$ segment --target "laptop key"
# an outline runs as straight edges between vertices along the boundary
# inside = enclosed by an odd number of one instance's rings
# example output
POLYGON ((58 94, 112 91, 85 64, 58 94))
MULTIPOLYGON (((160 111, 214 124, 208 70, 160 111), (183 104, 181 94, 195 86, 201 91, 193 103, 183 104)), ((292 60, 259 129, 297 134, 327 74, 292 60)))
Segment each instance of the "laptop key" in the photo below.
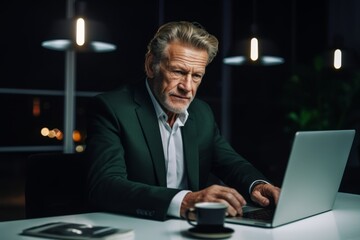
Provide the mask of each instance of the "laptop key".
POLYGON ((272 220, 272 219, 274 215, 274 209, 264 208, 265 209, 261 209, 247 212, 243 213, 243 218, 255 219, 266 220, 272 220))

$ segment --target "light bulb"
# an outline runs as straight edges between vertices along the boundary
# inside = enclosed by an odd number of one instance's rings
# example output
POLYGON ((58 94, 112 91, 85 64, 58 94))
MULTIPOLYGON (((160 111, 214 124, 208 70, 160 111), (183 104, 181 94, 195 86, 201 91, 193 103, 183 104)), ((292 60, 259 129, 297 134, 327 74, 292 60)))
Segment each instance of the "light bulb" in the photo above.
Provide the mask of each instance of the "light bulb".
POLYGON ((85 22, 83 18, 78 18, 76 22, 76 44, 80 46, 84 45, 85 41, 85 22))

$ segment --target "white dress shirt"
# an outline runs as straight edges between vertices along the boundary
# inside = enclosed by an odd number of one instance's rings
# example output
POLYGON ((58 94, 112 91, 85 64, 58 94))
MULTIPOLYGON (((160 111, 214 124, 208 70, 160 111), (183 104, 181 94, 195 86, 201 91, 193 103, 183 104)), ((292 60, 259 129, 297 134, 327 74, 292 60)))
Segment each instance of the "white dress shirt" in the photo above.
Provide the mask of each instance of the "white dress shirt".
MULTIPOLYGON (((150 89, 147 80, 146 85, 148 92, 150 96, 155 109, 158 120, 160 132, 162 140, 162 144, 164 152, 166 172, 167 176, 167 187, 170 188, 183 189, 187 189, 187 179, 186 170, 184 166, 183 145, 181 132, 180 127, 184 126, 188 117, 188 112, 183 113, 178 116, 172 128, 170 126, 167 122, 168 118, 167 114, 163 110, 162 108, 153 95, 150 89)), ((170 204, 168 211, 168 215, 176 217, 180 217, 180 209, 182 201, 186 194, 191 191, 185 190, 175 195, 170 204)))

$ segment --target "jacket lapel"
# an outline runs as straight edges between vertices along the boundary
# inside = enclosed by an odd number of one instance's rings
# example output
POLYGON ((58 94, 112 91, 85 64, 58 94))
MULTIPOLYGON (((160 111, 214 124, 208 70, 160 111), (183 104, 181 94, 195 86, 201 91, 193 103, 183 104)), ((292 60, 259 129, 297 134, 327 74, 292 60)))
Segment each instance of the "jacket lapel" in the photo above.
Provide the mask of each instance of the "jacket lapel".
POLYGON ((150 152, 154 167, 156 176, 158 180, 159 186, 166 186, 166 177, 165 162, 160 132, 156 115, 149 95, 146 90, 145 84, 146 83, 142 82, 143 86, 140 87, 140 90, 135 90, 135 100, 140 106, 136 110, 140 124, 141 126, 150 152))
POLYGON ((184 153, 184 159, 187 172, 189 189, 193 190, 194 191, 198 191, 199 189, 199 164, 198 147, 196 141, 193 140, 196 139, 197 131, 196 126, 193 119, 192 120, 191 115, 189 115, 189 117, 185 125, 181 128, 182 132, 183 143, 184 153))

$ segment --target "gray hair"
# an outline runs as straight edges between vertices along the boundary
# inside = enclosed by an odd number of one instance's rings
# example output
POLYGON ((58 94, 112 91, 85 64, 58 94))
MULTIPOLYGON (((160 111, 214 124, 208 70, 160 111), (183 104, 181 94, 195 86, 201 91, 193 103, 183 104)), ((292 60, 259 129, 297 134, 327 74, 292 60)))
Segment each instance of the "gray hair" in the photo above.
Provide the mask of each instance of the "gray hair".
POLYGON ((153 64, 156 65, 160 62, 164 55, 165 50, 169 43, 176 41, 187 44, 194 47, 199 49, 206 50, 209 56, 207 64, 211 63, 218 51, 218 41, 216 37, 208 33, 201 25, 197 23, 193 23, 185 21, 181 21, 177 22, 170 22, 165 24, 160 27, 152 39, 149 43, 147 47, 148 51, 145 55, 152 54, 154 58, 153 64))

